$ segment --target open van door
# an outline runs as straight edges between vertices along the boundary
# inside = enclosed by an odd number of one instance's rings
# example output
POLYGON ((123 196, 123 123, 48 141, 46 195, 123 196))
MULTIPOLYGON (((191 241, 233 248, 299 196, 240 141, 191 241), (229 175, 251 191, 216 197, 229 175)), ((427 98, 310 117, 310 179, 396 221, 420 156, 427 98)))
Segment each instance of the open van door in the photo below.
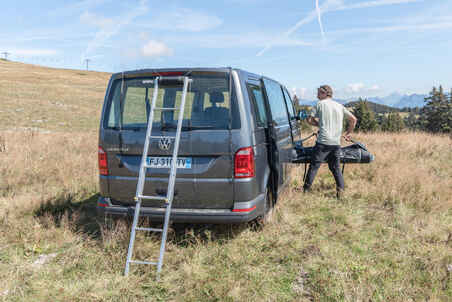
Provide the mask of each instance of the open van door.
POLYGON ((287 180, 286 174, 291 158, 290 156, 292 148, 292 134, 284 96, 280 84, 270 79, 265 78, 262 80, 265 93, 269 119, 268 124, 268 142, 269 164, 272 171, 272 181, 274 198, 277 199, 278 193, 287 180))

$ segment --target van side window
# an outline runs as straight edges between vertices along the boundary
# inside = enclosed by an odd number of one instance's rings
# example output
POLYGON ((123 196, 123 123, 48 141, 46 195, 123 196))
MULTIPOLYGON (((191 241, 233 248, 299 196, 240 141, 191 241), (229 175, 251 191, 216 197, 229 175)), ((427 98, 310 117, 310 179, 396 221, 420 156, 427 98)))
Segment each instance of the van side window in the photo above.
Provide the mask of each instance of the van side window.
POLYGON ((120 123, 120 118, 121 114, 120 109, 120 104, 119 100, 120 96, 120 90, 118 89, 114 89, 113 95, 113 99, 118 101, 112 103, 110 113, 108 119, 108 127, 111 128, 118 128, 120 123))
POLYGON ((254 109, 256 118, 256 122, 258 127, 266 127, 267 123, 267 118, 263 94, 261 87, 247 83, 248 90, 251 98, 252 98, 252 102, 254 109))
POLYGON ((281 87, 278 83, 268 79, 264 79, 265 88, 266 90, 271 112, 272 113, 273 121, 277 125, 288 124, 289 121, 286 107, 284 98, 281 87))
POLYGON ((295 112, 293 106, 293 102, 290 97, 285 88, 283 88, 283 92, 285 97, 286 103, 291 120, 295 118, 295 112))

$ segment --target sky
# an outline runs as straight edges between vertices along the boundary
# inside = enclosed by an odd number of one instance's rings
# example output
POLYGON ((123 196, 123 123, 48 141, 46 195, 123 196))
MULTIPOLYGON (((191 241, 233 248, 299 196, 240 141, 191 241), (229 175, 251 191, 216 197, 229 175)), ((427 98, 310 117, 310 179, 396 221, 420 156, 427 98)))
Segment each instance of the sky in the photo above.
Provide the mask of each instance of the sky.
POLYGON ((300 0, 296 1, 246 0, 187 1, 167 0, 76 0, 70 1, 43 0, 39 1, 4 1, 0 13, 0 53, 7 52, 9 60, 60 68, 85 69, 87 58, 90 70, 111 72, 147 68, 186 67, 220 67, 229 66, 264 75, 279 81, 302 98, 313 99, 316 88, 323 84, 331 84, 338 98, 385 96, 395 92, 406 94, 416 93, 427 94, 433 86, 452 87, 452 0, 300 0))

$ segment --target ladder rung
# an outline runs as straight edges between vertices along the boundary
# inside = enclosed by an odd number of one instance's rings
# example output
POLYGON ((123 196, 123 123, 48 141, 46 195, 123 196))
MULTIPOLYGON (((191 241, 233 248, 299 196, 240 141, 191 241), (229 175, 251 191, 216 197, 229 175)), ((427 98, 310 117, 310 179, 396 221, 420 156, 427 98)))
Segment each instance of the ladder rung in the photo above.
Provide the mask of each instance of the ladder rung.
POLYGON ((167 201, 167 197, 165 196, 151 196, 139 195, 139 198, 144 199, 154 200, 158 200, 167 201))
POLYGON ((148 231, 153 232, 162 232, 163 230, 164 229, 156 228, 147 228, 137 227, 136 230, 148 231))
POLYGON ((173 111, 180 110, 179 108, 169 107, 155 107, 154 110, 169 111, 173 111))
POLYGON ((130 260, 129 263, 142 264, 155 265, 159 264, 156 262, 140 261, 138 260, 130 260))
POLYGON ((177 137, 171 136, 149 136, 149 138, 155 138, 159 139, 164 138, 174 139, 177 137))

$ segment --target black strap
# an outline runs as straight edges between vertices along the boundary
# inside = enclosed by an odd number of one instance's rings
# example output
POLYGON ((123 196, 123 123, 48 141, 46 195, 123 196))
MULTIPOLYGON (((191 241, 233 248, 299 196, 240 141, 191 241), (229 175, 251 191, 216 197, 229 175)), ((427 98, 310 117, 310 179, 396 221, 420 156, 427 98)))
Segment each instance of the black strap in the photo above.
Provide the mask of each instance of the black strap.
POLYGON ((305 163, 304 167, 305 167, 304 171, 303 182, 304 183, 306 178, 307 168, 307 163, 305 163))
POLYGON ((344 173, 345 163, 343 163, 342 170, 342 175, 344 173))

